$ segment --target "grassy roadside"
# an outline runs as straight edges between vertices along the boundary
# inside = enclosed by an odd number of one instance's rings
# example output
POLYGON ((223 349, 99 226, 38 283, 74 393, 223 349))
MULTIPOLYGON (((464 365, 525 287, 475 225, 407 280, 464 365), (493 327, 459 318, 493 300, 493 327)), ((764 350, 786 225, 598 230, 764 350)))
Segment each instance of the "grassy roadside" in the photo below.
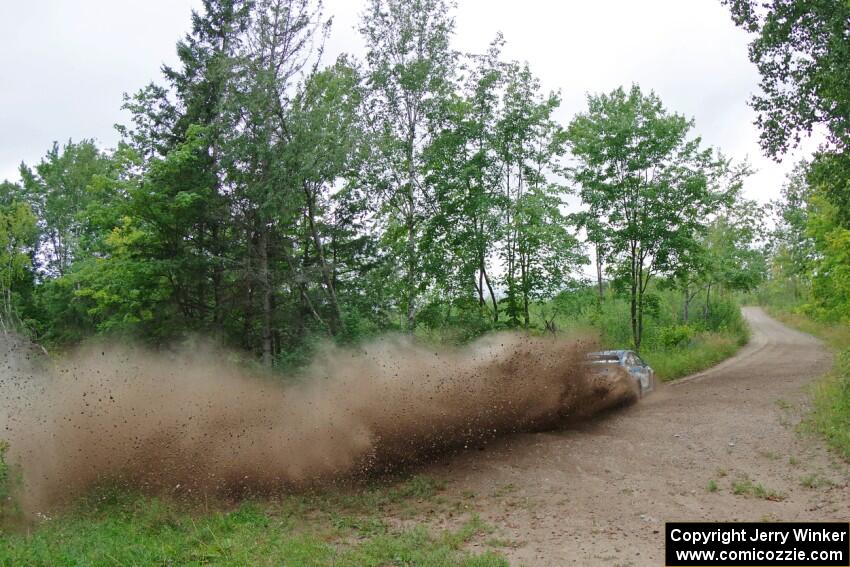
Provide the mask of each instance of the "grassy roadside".
POLYGON ((311 495, 296 495, 245 503, 229 510, 220 503, 213 512, 171 501, 132 494, 122 490, 96 492, 57 519, 44 519, 33 533, 0 533, 0 566, 91 565, 224 565, 373 566, 410 565, 485 567, 507 566, 507 561, 492 550, 478 555, 466 552, 463 546, 477 538, 483 541, 492 529, 467 511, 463 502, 452 502, 442 496, 441 484, 424 477, 415 477, 398 485, 311 495), (433 532, 420 524, 434 514, 450 512, 465 519, 458 529, 433 532), (389 516, 407 518, 411 522, 388 522, 389 516))
MULTIPOLYGON (((288 565, 389 566, 393 565, 466 566, 502 566, 508 563, 497 551, 505 545, 491 535, 492 529, 472 514, 467 501, 450 501, 439 482, 416 476, 404 482, 369 488, 337 490, 311 495, 287 495, 235 505, 220 502, 208 507, 118 491, 99 491, 54 518, 41 519, 30 532, 0 531, 0 565, 288 565), (452 516, 453 529, 435 528, 452 516), (474 554, 468 550, 472 547, 489 551, 474 554)), ((670 380, 702 370, 732 356, 748 340, 749 332, 734 303, 714 303, 712 318, 695 314, 689 326, 680 323, 675 294, 663 294, 650 316, 641 354, 663 380, 670 380)), ((600 336, 602 348, 629 348, 630 332, 625 302, 613 299, 600 308, 592 295, 585 308, 568 308, 555 316, 559 332, 591 332, 600 336)), ((535 326, 543 334, 543 319, 552 320, 552 314, 540 310, 535 326)), ((0 451, 0 480, 9 473, 3 467, 0 451)))
POLYGON ((766 308, 770 314, 787 325, 820 338, 837 352, 836 360, 832 371, 816 382, 812 388, 813 409, 810 419, 815 429, 824 436, 828 443, 846 459, 850 460, 850 326, 820 322, 799 313, 768 307, 766 308))
MULTIPOLYGON (((284 495, 276 498, 251 501, 236 506, 219 502, 204 506, 133 494, 123 490, 100 490, 53 518, 43 518, 28 530, 0 531, 0 566, 106 565, 232 565, 377 566, 408 565, 490 567, 509 565, 499 551, 503 545, 492 534, 493 528, 481 521, 469 508, 469 502, 446 497, 442 484, 426 477, 414 477, 404 482, 356 489, 340 489, 318 494, 284 495), (431 529, 447 517, 457 518, 453 529, 431 529), (478 554, 467 551, 472 544, 487 551, 478 554)), ((691 373, 733 355, 742 340, 726 333, 698 333, 677 348, 649 350, 644 355, 664 379, 691 373)))
POLYGON ((709 368, 736 354, 749 340, 749 332, 745 328, 736 332, 707 332, 697 335, 686 345, 674 348, 661 348, 640 353, 642 357, 654 370, 661 381, 671 381, 709 368))
MULTIPOLYGON (((671 381, 707 369, 732 356, 749 341, 750 331, 740 311, 740 307, 734 296, 726 295, 715 298, 710 306, 706 306, 701 297, 691 303, 691 315, 687 323, 682 321, 681 296, 676 290, 655 290, 651 306, 645 315, 643 339, 639 355, 655 370, 660 381, 671 381)), ((623 298, 612 296, 600 304, 592 292, 589 296, 585 295, 565 295, 557 297, 546 305, 535 309, 532 313, 538 321, 551 320, 560 331, 592 334, 599 336, 601 349, 633 349, 630 323, 629 304, 623 298)))

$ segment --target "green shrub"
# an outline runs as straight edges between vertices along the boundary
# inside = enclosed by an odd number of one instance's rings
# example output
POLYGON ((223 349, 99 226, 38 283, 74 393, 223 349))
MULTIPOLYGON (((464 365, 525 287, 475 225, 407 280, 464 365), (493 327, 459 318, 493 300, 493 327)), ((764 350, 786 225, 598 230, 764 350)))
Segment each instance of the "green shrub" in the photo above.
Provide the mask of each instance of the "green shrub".
POLYGON ((710 367, 734 355, 742 345, 742 339, 736 336, 717 332, 705 332, 699 334, 685 347, 666 348, 642 351, 641 355, 654 370, 660 380, 667 381, 695 373, 710 367))
POLYGON ((686 346, 693 338, 695 333, 693 329, 687 325, 676 325, 662 328, 659 334, 659 339, 662 346, 669 348, 686 346))

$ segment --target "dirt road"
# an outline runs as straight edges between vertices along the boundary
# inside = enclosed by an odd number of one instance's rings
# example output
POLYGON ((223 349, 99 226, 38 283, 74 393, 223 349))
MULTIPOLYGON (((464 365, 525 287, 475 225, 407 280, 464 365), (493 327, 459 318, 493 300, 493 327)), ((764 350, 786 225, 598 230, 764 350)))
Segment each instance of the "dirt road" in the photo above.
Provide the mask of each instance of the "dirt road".
POLYGON ((753 330, 752 341, 739 355, 710 370, 667 386, 638 404, 570 430, 518 436, 436 462, 426 473, 446 480, 449 495, 465 501, 498 531, 485 538, 518 565, 663 565, 663 522, 675 520, 737 521, 850 520, 850 467, 828 452, 818 438, 797 426, 807 410, 806 385, 829 369, 831 356, 817 340, 779 324, 755 307, 744 312, 753 330))

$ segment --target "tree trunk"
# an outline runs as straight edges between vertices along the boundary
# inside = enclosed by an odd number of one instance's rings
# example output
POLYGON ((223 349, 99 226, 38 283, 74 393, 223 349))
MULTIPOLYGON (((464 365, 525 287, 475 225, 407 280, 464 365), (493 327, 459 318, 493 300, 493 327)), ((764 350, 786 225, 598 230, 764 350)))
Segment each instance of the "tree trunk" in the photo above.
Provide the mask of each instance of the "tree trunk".
POLYGON ((600 303, 604 298, 603 278, 602 269, 602 262, 600 250, 600 244, 596 242, 595 249, 597 278, 597 282, 598 292, 600 303))
POLYGON ((530 326, 529 301, 528 292, 529 286, 528 281, 527 258, 525 253, 520 253, 520 264, 521 274, 522 290, 523 312, 524 326, 527 330, 530 326))
MULTIPOLYGON (((482 307, 485 305, 484 292, 484 255, 483 250, 479 250, 478 257, 479 268, 478 273, 477 290, 479 301, 479 306, 482 307)), ((477 220, 476 223, 477 226, 477 220)))
POLYGON ((643 326, 643 297, 644 293, 641 285, 638 289, 638 298, 637 321, 637 332, 635 342, 635 351, 639 352, 641 347, 643 326))
MULTIPOLYGON (((407 304, 406 323, 408 331, 412 332, 415 327, 415 300, 416 296, 415 241, 415 227, 412 210, 408 215, 407 224, 407 236, 406 251, 408 263, 407 270, 407 304)), ((411 208, 412 206, 412 194, 411 196, 411 208)))
POLYGON ((413 332, 415 325, 416 274, 415 217, 415 180, 414 148, 416 133, 415 121, 410 120, 408 129, 407 152, 408 166, 406 222, 407 234, 406 250, 407 270, 406 278, 407 296, 407 304, 406 323, 408 331, 413 332))
POLYGON ((494 314, 494 323, 498 323, 499 314, 498 305, 490 280, 485 267, 482 262, 481 271, 484 277, 484 281, 488 289, 489 294, 492 302, 494 314))
POLYGON ((479 270, 477 279, 477 283, 473 276, 473 282, 478 299, 479 307, 484 307, 486 303, 484 296, 484 290, 483 273, 479 270))
POLYGON ((305 191, 307 199, 308 211, 308 221, 309 227, 319 262, 327 297, 332 309, 332 314, 329 324, 329 329, 332 335, 336 336, 339 332, 342 320, 342 313, 336 295, 331 268, 326 261, 324 253, 324 248, 315 221, 315 196, 311 190, 305 184, 305 191))
POLYGON ((259 272, 262 297, 262 361, 264 366, 271 367, 273 362, 273 345, 272 341, 273 337, 272 322, 272 288, 270 279, 269 260, 269 242, 268 227, 261 225, 259 236, 259 272))
POLYGON ((637 278, 638 278, 636 263, 636 254, 635 245, 631 246, 631 282, 630 305, 631 324, 633 337, 633 341, 636 351, 639 347, 640 339, 638 324, 638 290, 639 286, 637 278))

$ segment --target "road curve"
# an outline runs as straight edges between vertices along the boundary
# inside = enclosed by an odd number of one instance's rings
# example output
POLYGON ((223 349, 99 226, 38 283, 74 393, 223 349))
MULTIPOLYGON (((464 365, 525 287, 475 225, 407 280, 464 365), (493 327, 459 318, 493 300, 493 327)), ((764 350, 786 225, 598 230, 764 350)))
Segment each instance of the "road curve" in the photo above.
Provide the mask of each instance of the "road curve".
MULTIPOLYGON (((426 473, 448 480, 448 492, 469 502, 469 507, 497 529, 492 537, 506 544, 501 550, 516 565, 663 565, 664 521, 850 520, 850 467, 825 449, 819 438, 796 427, 808 410, 806 386, 829 369, 832 356, 815 338, 788 328, 754 307, 743 312, 753 331, 752 341, 736 356, 711 369, 664 387, 638 404, 569 430, 517 436, 499 441, 483 450, 448 457, 431 465, 426 473), (780 501, 733 494, 732 483, 745 478, 779 495, 780 501), (711 480, 719 487, 715 492, 707 489, 711 480)), ((437 527, 454 523, 454 518, 435 520, 437 527)))

